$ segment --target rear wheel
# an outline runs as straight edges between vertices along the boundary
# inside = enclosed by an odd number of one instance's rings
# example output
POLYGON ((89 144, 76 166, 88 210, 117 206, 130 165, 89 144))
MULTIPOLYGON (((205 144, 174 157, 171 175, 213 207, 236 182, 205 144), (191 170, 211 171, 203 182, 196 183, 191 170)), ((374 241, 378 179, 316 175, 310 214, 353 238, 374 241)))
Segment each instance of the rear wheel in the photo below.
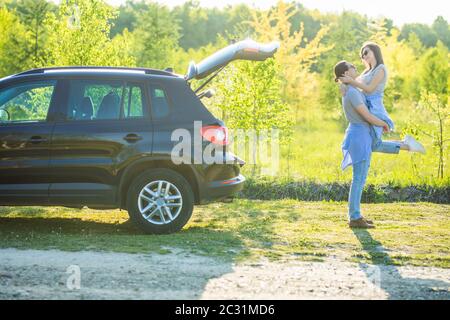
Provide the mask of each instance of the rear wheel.
POLYGON ((184 177, 172 170, 166 169, 152 169, 144 172, 136 177, 128 190, 127 201, 127 208, 131 220, 146 233, 161 234, 170 233, 178 231, 188 222, 192 214, 194 201, 194 196, 191 187, 184 177))

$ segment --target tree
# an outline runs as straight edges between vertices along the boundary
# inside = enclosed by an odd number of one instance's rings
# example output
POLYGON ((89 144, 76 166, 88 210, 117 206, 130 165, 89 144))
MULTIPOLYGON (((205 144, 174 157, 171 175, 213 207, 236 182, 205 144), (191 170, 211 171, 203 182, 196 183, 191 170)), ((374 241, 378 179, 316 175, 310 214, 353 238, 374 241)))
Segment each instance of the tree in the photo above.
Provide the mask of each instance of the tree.
MULTIPOLYGON (((299 30, 292 33, 290 18, 296 14, 297 10, 295 4, 278 1, 276 6, 267 11, 257 12, 253 12, 253 19, 249 22, 255 31, 260 41, 267 42, 275 40, 280 40, 281 46, 275 55, 275 59, 280 68, 281 86, 280 91, 284 100, 293 110, 293 119, 295 124, 297 122, 301 107, 305 112, 307 109, 308 101, 317 89, 317 77, 312 72, 311 68, 322 54, 330 50, 333 46, 328 46, 321 43, 322 39, 328 31, 329 27, 323 27, 312 40, 304 38, 304 28, 303 24, 300 25, 299 30)), ((288 144, 288 176, 290 168, 291 141, 288 144)))
POLYGON ((145 10, 138 15, 139 24, 132 33, 132 46, 135 57, 139 66, 143 66, 162 69, 167 67, 171 67, 174 60, 174 54, 178 46, 179 35, 177 22, 167 7, 156 3, 150 3, 145 10))
POLYGON ((445 103, 449 92, 449 77, 450 73, 449 56, 449 50, 439 41, 436 47, 428 49, 421 59, 419 71, 421 87, 428 92, 437 94, 439 96, 443 103, 445 103))
POLYGON ((432 139, 433 147, 436 149, 438 157, 437 177, 442 179, 444 176, 445 156, 448 142, 450 141, 450 137, 448 132, 450 115, 450 98, 447 96, 445 103, 437 94, 423 90, 421 94, 421 99, 418 105, 419 110, 425 111, 426 115, 431 118, 427 125, 421 125, 416 122, 410 124, 407 130, 408 131, 416 135, 424 134, 432 139))
POLYGON ((359 56, 359 52, 362 45, 369 37, 368 19, 354 12, 344 11, 341 15, 328 17, 327 20, 330 30, 324 37, 323 41, 326 46, 333 46, 333 49, 323 53, 316 65, 316 69, 320 74, 320 82, 319 101, 321 106, 328 116, 338 121, 342 127, 348 124, 342 111, 341 104, 341 94, 334 80, 335 77, 333 68, 336 63, 341 60, 346 60, 358 66, 358 70, 362 70, 363 66, 359 56))
POLYGON ((410 33, 407 39, 407 44, 414 52, 417 57, 418 57, 424 53, 425 52, 425 48, 423 44, 419 38, 415 33, 410 33))
POLYGON ((111 37, 113 38, 117 35, 122 33, 126 29, 131 32, 134 30, 139 23, 138 17, 140 13, 148 9, 147 3, 143 0, 138 1, 134 0, 127 0, 124 5, 123 3, 119 8, 117 19, 115 19, 115 22, 111 29, 111 37))
POLYGON ((296 9, 294 4, 288 4, 280 0, 271 10, 260 12, 253 12, 253 20, 249 22, 254 29, 259 40, 263 42, 269 42, 275 40, 280 41, 281 45, 275 56, 276 61, 280 66, 280 74, 282 81, 282 86, 283 96, 286 102, 295 108, 295 115, 294 120, 297 120, 298 112, 303 99, 311 94, 311 84, 315 82, 313 78, 311 67, 316 63, 319 56, 332 48, 321 43, 322 39, 329 29, 328 27, 323 27, 312 40, 304 38, 304 28, 302 24, 297 32, 291 33, 291 24, 289 20, 292 16, 296 14, 296 9))
POLYGON ((408 38, 411 33, 415 33, 421 41, 427 48, 435 46, 438 39, 438 37, 435 32, 432 28, 425 24, 416 23, 407 24, 403 25, 399 39, 402 40, 408 38))
POLYGON ((0 77, 12 74, 28 68, 29 66, 29 56, 27 51, 25 50, 30 40, 29 36, 24 26, 20 22, 20 21, 16 15, 5 8, 0 8, 0 77))
POLYGON ((50 4, 47 0, 22 0, 17 2, 16 10, 23 24, 30 35, 31 42, 27 50, 32 62, 33 67, 37 67, 39 65, 45 65, 46 59, 46 55, 44 49, 47 32, 44 23, 47 14, 50 10, 52 8, 50 4))
POLYGON ((438 16, 435 20, 432 25, 432 28, 436 34, 439 40, 450 49, 450 27, 448 23, 442 16, 438 16))
POLYGON ((418 77, 416 73, 411 73, 411 66, 418 66, 418 56, 405 40, 398 40, 400 31, 396 28, 392 28, 389 36, 386 28, 383 33, 379 31, 370 38, 381 46, 384 62, 388 70, 388 84, 385 89, 384 104, 387 110, 391 111, 394 104, 400 100, 412 100, 419 99, 420 91, 417 85, 418 77))
MULTIPOLYGON (((214 41, 217 34, 215 30, 208 26, 208 22, 214 18, 217 18, 217 12, 215 12, 214 17, 208 15, 207 9, 201 7, 199 1, 190 0, 174 8, 173 12, 180 24, 181 31, 179 45, 186 50, 189 48, 198 48, 214 41)), ((222 23, 223 21, 223 17, 221 17, 222 23)))
POLYGON ((321 18, 317 13, 312 12, 304 7, 301 3, 295 2, 296 9, 294 14, 289 20, 291 23, 291 33, 298 31, 300 26, 303 26, 304 30, 304 35, 307 39, 311 39, 315 37, 322 27, 322 23, 321 18))
POLYGON ((89 65, 106 66, 133 66, 135 63, 134 59, 129 53, 129 44, 126 36, 119 38, 120 41, 110 39, 109 37, 112 21, 117 15, 114 9, 108 5, 102 0, 68 0, 61 3, 57 14, 50 13, 46 20, 49 30, 47 53, 49 57, 49 64, 62 66, 69 65, 76 65, 85 66, 89 65))
MULTIPOLYGON (((254 133, 256 138, 262 139, 261 143, 266 143, 270 136, 267 137, 263 135, 272 129, 279 129, 281 142, 289 139, 293 123, 292 118, 288 115, 289 110, 280 93, 282 84, 279 78, 279 64, 272 58, 263 62, 241 61, 229 66, 224 70, 215 86, 217 90, 217 96, 210 103, 217 106, 223 110, 223 115, 229 127, 236 130, 246 130, 247 133, 254 133)), ((257 152, 259 144, 258 139, 247 137, 251 147, 253 164, 252 176, 256 171, 257 165, 261 159, 258 159, 257 152)))

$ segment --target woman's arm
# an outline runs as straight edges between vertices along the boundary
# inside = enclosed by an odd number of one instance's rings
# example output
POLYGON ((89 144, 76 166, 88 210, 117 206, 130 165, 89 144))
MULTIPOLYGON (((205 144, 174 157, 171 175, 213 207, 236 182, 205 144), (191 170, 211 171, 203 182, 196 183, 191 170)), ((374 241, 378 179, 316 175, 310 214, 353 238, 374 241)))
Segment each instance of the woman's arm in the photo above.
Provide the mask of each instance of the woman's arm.
POLYGON ((376 73, 370 83, 366 85, 362 80, 358 81, 348 76, 341 77, 340 80, 344 83, 350 84, 363 90, 364 92, 369 94, 373 92, 382 81, 383 80, 385 76, 385 72, 383 68, 380 68, 376 73))
POLYGON ((363 104, 356 106, 355 109, 362 118, 371 124, 377 126, 385 128, 385 130, 388 130, 388 124, 384 121, 381 120, 377 117, 370 113, 367 107, 363 104))

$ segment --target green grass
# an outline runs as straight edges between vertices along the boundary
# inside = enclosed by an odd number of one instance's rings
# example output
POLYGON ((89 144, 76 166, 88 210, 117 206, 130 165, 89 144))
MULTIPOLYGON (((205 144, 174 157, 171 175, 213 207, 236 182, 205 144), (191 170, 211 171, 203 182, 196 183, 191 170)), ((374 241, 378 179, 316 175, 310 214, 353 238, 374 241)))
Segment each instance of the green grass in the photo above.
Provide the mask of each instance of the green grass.
MULTIPOLYGON (((332 120, 316 111, 310 111, 310 113, 303 114, 303 118, 294 129, 291 151, 284 144, 280 148, 280 162, 277 177, 287 176, 299 181, 315 181, 319 183, 348 182, 351 178, 351 168, 343 172, 340 167, 342 159, 341 146, 345 130, 337 121, 332 120)), ((437 153, 430 138, 426 136, 420 136, 419 139, 427 149, 427 154, 423 155, 401 151, 399 155, 394 155, 378 153, 373 154, 367 183, 376 185, 387 184, 393 184, 401 186, 416 185, 424 185, 437 186, 450 185, 450 168, 446 166, 443 179, 437 179, 438 160, 437 153)), ((399 134, 406 125, 407 118, 402 118, 404 114, 421 118, 414 111, 404 112, 391 113, 396 124, 396 133, 384 137, 385 140, 401 140, 404 136, 399 134)), ((244 175, 250 176, 252 172, 252 167, 248 165, 243 168, 244 175)), ((449 143, 445 154, 445 164, 450 164, 449 143)), ((235 152, 242 158, 250 163, 251 156, 235 152)))
POLYGON ((353 231, 346 226, 346 202, 305 202, 293 200, 266 201, 238 199, 229 204, 219 203, 196 207, 192 219, 182 231, 175 234, 158 236, 142 234, 130 223, 126 212, 117 210, 99 211, 88 209, 79 210, 56 207, 43 208, 33 207, 0 207, 0 247, 44 249, 112 251, 117 252, 140 253, 156 252, 162 254, 172 252, 174 247, 195 253, 235 261, 251 260, 261 257, 276 259, 290 258, 319 261, 329 256, 335 256, 351 261, 405 265, 414 265, 450 267, 450 205, 422 203, 368 204, 361 205, 365 214, 376 221, 377 229, 353 231))

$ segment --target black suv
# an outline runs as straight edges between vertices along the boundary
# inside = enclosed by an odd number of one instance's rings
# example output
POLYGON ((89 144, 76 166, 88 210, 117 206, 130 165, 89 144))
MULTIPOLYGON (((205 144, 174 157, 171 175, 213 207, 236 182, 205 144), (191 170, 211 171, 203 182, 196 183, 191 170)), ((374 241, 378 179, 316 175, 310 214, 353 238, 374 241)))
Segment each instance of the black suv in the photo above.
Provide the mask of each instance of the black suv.
POLYGON ((198 64, 191 63, 186 76, 179 76, 170 71, 136 68, 96 67, 68 67, 35 69, 0 79, 0 205, 36 205, 78 207, 86 206, 96 209, 122 208, 128 210, 131 219, 147 233, 170 233, 181 229, 191 217, 194 205, 228 197, 242 188, 244 179, 239 170, 244 162, 227 150, 227 130, 222 121, 213 116, 199 100, 209 93, 192 90, 189 80, 203 78, 212 74, 211 79, 229 62, 236 59, 261 60, 273 55, 277 48, 277 44, 261 45, 248 39, 225 48, 198 64), (181 163, 174 162, 173 151, 178 141, 173 141, 173 131, 180 128, 193 136, 200 134, 202 151, 208 143, 222 146, 220 157, 223 161, 208 163, 180 154, 181 163), (195 121, 201 121, 201 127, 196 126, 195 121))

